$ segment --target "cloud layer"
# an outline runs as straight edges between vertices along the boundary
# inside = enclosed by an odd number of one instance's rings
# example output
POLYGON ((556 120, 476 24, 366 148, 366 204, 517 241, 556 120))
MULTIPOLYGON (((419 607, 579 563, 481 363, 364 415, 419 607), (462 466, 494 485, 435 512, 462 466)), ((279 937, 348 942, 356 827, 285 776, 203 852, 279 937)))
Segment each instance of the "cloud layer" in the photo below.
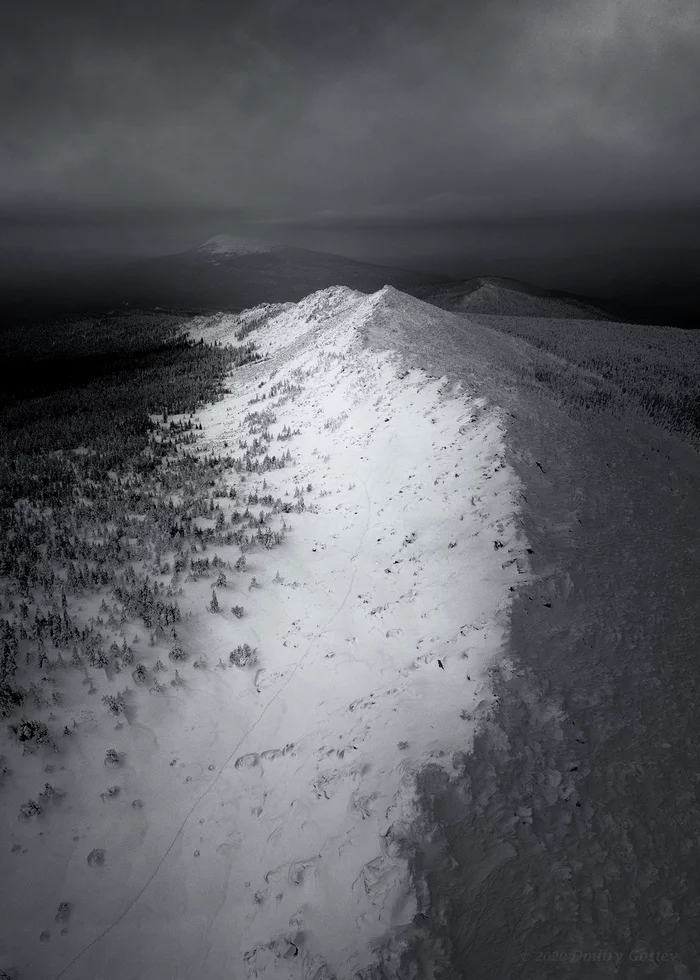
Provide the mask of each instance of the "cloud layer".
POLYGON ((122 205, 245 209, 253 218, 390 218, 484 214, 545 209, 661 205, 699 200, 696 160, 700 154, 700 8, 695 0, 532 0, 482 0, 468 4, 446 0, 356 0, 342 5, 321 0, 263 0, 231 3, 212 0, 122 0, 118 5, 80 0, 18 0, 0 14, 0 206, 51 205, 87 208, 122 205))

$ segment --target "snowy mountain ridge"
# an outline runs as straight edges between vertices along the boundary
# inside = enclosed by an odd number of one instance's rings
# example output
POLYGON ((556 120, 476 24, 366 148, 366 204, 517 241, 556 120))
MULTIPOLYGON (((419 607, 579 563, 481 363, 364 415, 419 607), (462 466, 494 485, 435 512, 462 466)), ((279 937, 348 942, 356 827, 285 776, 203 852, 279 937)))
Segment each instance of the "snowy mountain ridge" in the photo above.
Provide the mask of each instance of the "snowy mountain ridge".
POLYGON ((314 292, 297 303, 263 304, 237 314, 222 314, 196 317, 188 323, 188 333, 192 339, 205 342, 238 345, 251 335, 263 353, 268 356, 286 349, 307 335, 318 333, 338 335, 350 324, 354 330, 360 331, 370 323, 379 324, 390 323, 396 326, 403 318, 411 317, 414 322, 429 322, 444 315, 441 311, 387 284, 375 293, 368 295, 345 286, 332 286, 314 292), (237 333, 242 333, 242 340, 237 340, 237 333))
MULTIPOLYGON (((41 777, 44 759, 37 753, 30 775, 9 787, 12 851, 0 857, 0 872, 14 901, 4 925, 11 955, 25 976, 72 980, 181 977, 190 980, 317 980, 440 975, 453 980, 445 941, 419 869, 440 854, 440 828, 428 822, 417 791, 417 775, 429 766, 454 779, 494 703, 492 666, 498 659, 502 677, 512 587, 529 576, 527 543, 517 521, 519 484, 504 455, 504 420, 479 397, 416 366, 401 347, 407 325, 427 330, 457 318, 386 286, 371 295, 331 286, 294 303, 262 304, 237 316, 220 314, 191 321, 191 336, 236 345, 256 344, 264 359, 234 368, 224 397, 188 418, 169 415, 167 425, 191 422, 200 436, 187 452, 231 462, 197 521, 204 538, 186 554, 186 574, 162 565, 154 580, 178 596, 177 646, 132 621, 127 626, 147 683, 130 674, 97 679, 101 691, 126 689, 129 710, 119 722, 67 671, 49 724, 76 719, 51 772, 58 803, 37 823, 14 816, 41 777), (367 343, 372 330, 387 341, 381 350, 367 343), (58 932, 55 924, 68 908, 72 920, 58 932)), ((96 601, 73 610, 75 617, 100 614, 96 601)))
MULTIPOLYGON (((295 482, 319 497, 307 530, 297 519, 293 536, 299 592, 289 594, 288 573, 279 569, 291 616, 306 638, 299 648, 300 704, 281 694, 286 708, 274 738, 295 745, 294 778, 287 789, 269 783, 280 816, 273 847, 247 833, 246 878, 254 882, 257 848, 269 867, 240 940, 248 942, 249 977, 372 977, 378 962, 393 970, 422 961, 427 975, 445 961, 421 924, 422 888, 405 857, 434 832, 423 825, 414 791, 416 771, 430 763, 455 775, 454 751, 467 745, 492 703, 488 666, 501 650, 510 583, 528 571, 524 543, 514 524, 516 481, 503 460, 501 423, 482 401, 408 366, 396 351, 377 352, 364 345, 367 326, 380 324, 390 336, 409 318, 427 323, 447 315, 389 286, 367 295, 345 287, 329 287, 294 304, 264 305, 235 317, 201 318, 191 335, 233 343, 241 324, 257 325, 240 343, 253 339, 269 360, 250 370, 251 386, 202 416, 213 452, 231 437, 230 418, 242 418, 251 390, 273 433, 283 422, 295 435, 295 482), (295 809, 302 785, 315 787, 316 803, 302 796, 302 836, 282 814, 295 809), (306 972, 281 966, 297 946, 309 958, 306 972), (303 858, 303 889, 284 885, 303 858)), ((285 683, 287 655, 270 664, 263 676, 285 683)), ((247 793, 260 781, 252 768, 247 793)))

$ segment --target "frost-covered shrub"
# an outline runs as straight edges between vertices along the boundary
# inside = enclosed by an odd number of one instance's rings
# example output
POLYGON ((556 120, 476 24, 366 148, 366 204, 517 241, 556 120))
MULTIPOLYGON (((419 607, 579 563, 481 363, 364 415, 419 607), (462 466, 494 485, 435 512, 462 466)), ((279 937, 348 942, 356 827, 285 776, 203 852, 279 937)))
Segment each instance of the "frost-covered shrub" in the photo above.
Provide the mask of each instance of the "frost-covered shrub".
POLYGON ((41 806, 35 801, 31 799, 20 805, 19 818, 23 820, 29 820, 31 817, 40 815, 43 811, 41 806))
POLYGON ((114 798, 119 795, 120 791, 120 787, 115 785, 108 788, 107 790, 100 794, 103 801, 114 798))
POLYGON ((70 918, 71 910, 71 903, 67 902, 61 902, 58 907, 55 919, 56 922, 66 922, 70 918))
POLYGON ((116 766, 120 764, 120 757, 118 752, 115 749, 111 748, 107 750, 104 762, 104 765, 109 766, 116 766))
POLYGON ((22 719, 19 724, 9 726, 9 730, 19 741, 24 742, 35 741, 37 745, 44 744, 48 744, 49 739, 47 726, 41 722, 32 720, 22 719))
POLYGON ((44 787, 44 789, 39 796, 40 801, 44 803, 49 800, 59 798, 64 795, 60 790, 56 790, 51 784, 47 782, 44 787))
POLYGON ((169 657, 171 661, 178 662, 182 662, 187 660, 187 655, 180 646, 175 646, 170 652, 169 657))
POLYGON ((114 715, 118 715, 124 712, 126 706, 123 694, 119 691, 116 695, 110 694, 104 695, 101 699, 102 703, 106 705, 110 712, 114 715))
POLYGON ((251 666, 257 663, 257 650, 250 647, 248 643, 237 646, 229 655, 229 661, 237 667, 242 668, 251 666))
POLYGON ((244 613, 244 608, 240 605, 236 605, 231 607, 231 611, 234 616, 239 619, 243 617, 244 613))
POLYGON ((104 668, 108 666, 108 659, 104 652, 100 649, 91 649, 88 654, 88 660, 90 665, 94 668, 104 668))
POLYGON ((23 704, 25 696, 23 691, 7 683, 0 683, 0 718, 4 718, 9 717, 15 708, 23 704))

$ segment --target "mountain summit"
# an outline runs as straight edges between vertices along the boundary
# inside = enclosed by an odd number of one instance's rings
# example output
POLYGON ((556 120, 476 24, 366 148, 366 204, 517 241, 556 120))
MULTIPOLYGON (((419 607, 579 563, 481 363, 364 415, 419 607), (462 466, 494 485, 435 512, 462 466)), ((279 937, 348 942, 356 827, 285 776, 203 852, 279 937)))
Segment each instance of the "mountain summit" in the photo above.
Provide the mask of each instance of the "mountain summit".
POLYGON ((223 233, 213 237, 196 247, 192 251, 212 256, 237 256, 266 253, 282 247, 253 241, 223 233))

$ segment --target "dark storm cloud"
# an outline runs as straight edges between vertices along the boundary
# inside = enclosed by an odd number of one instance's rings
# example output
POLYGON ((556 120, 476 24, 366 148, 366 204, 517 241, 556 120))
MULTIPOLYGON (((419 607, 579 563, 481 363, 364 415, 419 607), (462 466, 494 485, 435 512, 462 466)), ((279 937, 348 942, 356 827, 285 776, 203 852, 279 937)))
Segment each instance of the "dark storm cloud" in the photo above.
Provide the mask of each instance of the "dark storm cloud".
POLYGON ((101 2, 26 0, 4 5, 0 20, 0 205, 93 207, 131 205, 236 208, 261 218, 398 219, 613 205, 665 204, 699 199, 696 159, 700 150, 700 10, 696 0, 556 0, 459 2, 447 0, 353 0, 261 0, 247 3, 180 0, 101 2))

